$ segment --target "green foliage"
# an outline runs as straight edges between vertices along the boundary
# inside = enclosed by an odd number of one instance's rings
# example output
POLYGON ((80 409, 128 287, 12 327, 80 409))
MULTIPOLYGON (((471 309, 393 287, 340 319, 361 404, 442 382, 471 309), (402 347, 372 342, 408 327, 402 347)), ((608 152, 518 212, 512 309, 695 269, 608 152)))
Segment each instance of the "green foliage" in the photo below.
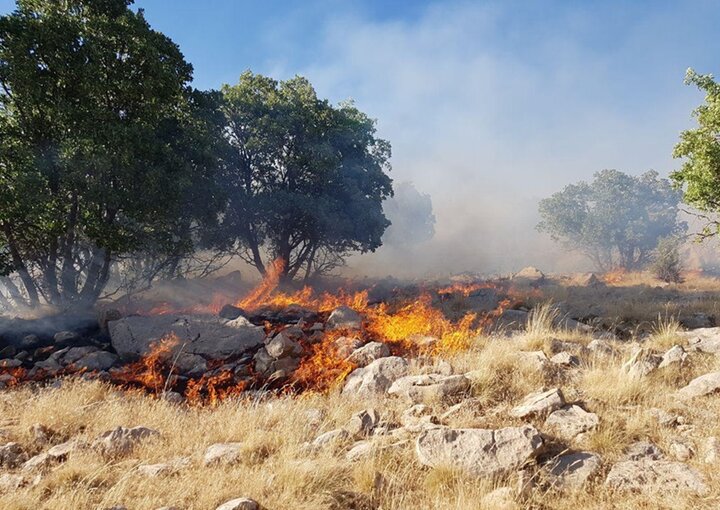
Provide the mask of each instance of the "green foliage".
POLYGON ((242 257, 263 272, 267 263, 262 254, 281 259, 286 264, 282 276, 293 279, 302 269, 305 277, 325 272, 342 263, 344 256, 354 251, 372 251, 381 245, 381 236, 389 224, 382 211, 382 201, 392 194, 391 180, 386 173, 389 168, 390 144, 376 137, 374 122, 350 103, 334 106, 318 98, 313 87, 305 78, 299 77, 280 82, 246 71, 235 86, 223 86, 226 131, 231 150, 226 160, 225 186, 231 200, 219 237, 227 242, 238 241, 243 248, 242 257))
MULTIPOLYGON (((686 73, 685 83, 695 85, 706 94, 705 103, 694 110, 693 115, 697 120, 699 127, 681 132, 680 140, 674 148, 673 157, 678 158, 686 158, 681 168, 670 176, 676 184, 684 188, 684 201, 702 211, 711 212, 720 212, 720 85, 714 80, 712 75, 700 75, 690 68, 686 73)), ((701 238, 716 235, 719 231, 720 223, 709 219, 701 238)))
POLYGON ((593 181, 569 185, 563 190, 540 202, 539 209, 542 221, 538 224, 538 229, 551 235, 554 240, 565 242, 570 248, 579 250, 589 257, 600 270, 608 270, 615 267, 638 269, 648 263, 659 238, 685 231, 686 225, 677 221, 680 193, 673 189, 668 179, 660 179, 654 170, 636 177, 614 170, 604 170, 595 174, 593 181))
POLYGON ((16 12, 0 18, 0 234, 0 246, 22 279, 31 302, 38 303, 40 296, 52 303, 94 302, 106 284, 111 264, 120 255, 131 252, 184 253, 192 248, 192 228, 200 220, 213 218, 212 210, 222 202, 212 190, 220 132, 217 94, 193 91, 188 85, 193 70, 172 40, 150 28, 142 13, 129 10, 130 0, 19 0, 16 12))
POLYGON ((675 238, 670 237, 660 238, 655 252, 651 269, 656 277, 661 280, 670 283, 678 283, 682 281, 681 273, 682 269, 681 260, 679 250, 679 241, 675 238))

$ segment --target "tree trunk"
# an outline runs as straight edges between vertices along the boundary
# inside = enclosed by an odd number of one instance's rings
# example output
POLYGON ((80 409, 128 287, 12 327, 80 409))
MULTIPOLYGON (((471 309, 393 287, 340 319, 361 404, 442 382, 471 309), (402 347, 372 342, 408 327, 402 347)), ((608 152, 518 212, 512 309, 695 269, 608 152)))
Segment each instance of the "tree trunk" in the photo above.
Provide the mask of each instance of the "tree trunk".
POLYGON ((20 255, 12 230, 8 224, 4 224, 3 229, 5 233, 13 264, 27 292, 30 306, 36 308, 39 304, 39 296, 37 288, 31 276, 28 271, 26 266, 20 255))

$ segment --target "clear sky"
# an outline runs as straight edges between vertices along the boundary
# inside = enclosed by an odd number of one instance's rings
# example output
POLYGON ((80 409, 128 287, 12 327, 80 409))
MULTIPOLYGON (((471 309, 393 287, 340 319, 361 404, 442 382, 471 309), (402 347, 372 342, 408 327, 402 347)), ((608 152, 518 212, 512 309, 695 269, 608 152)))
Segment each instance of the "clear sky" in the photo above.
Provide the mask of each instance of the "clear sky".
MULTIPOLYGON (((215 89, 248 69, 282 79, 299 73, 308 77, 321 95, 335 101, 350 98, 378 121, 379 133, 393 144, 393 178, 412 181, 418 189, 432 195, 438 218, 438 244, 455 246, 436 255, 455 269, 469 268, 471 260, 502 269, 520 264, 537 236, 531 233, 538 199, 606 167, 636 173, 653 168, 665 175, 679 164, 670 155, 679 131, 692 125, 691 110, 703 100, 700 92, 682 84, 688 66, 702 73, 720 73, 720 1, 481 1, 281 0, 137 0, 152 26, 173 38, 195 69, 195 86, 215 89)), ((0 0, 0 13, 12 10, 12 0, 0 0)), ((548 258, 562 261, 562 253, 548 258)))

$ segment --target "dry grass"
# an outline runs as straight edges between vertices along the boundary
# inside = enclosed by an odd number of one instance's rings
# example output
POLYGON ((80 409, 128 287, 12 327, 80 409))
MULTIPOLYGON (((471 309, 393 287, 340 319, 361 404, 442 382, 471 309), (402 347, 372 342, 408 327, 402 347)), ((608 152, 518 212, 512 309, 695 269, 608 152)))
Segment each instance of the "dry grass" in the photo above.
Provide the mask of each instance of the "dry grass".
MULTIPOLYGON (((188 510, 212 510, 226 500, 244 496, 256 499, 268 509, 314 509, 376 508, 385 510, 428 509, 468 510, 488 507, 481 499, 496 487, 515 484, 513 475, 495 480, 477 480, 453 468, 432 469, 421 466, 415 457, 413 437, 379 436, 374 453, 355 462, 346 461, 344 454, 353 442, 338 445, 340 449, 309 453, 303 445, 324 432, 343 426, 354 412, 374 406, 385 421, 396 423, 408 405, 393 397, 374 400, 349 398, 336 390, 329 394, 275 397, 264 400, 226 401, 216 407, 185 407, 139 394, 125 393, 98 382, 67 380, 58 388, 25 388, 0 392, 0 426, 7 441, 18 441, 33 454, 42 450, 34 444, 30 429, 37 422, 58 431, 57 443, 72 436, 90 440, 113 427, 142 425, 160 430, 162 436, 144 443, 125 458, 105 459, 91 450, 75 454, 36 483, 2 496, 2 510, 102 509, 121 504, 132 510, 153 510, 166 505, 188 510), (243 462, 231 467, 205 467, 201 461, 205 449, 214 442, 243 442, 243 462), (159 478, 144 478, 136 469, 138 465, 166 462, 177 457, 190 457, 191 465, 176 474, 159 478)), ((553 309, 548 305, 535 313, 526 331, 512 338, 478 337, 471 349, 448 358, 456 372, 467 373, 473 383, 469 404, 446 418, 444 423, 453 427, 500 427, 521 424, 506 413, 528 393, 543 387, 561 387, 567 399, 600 416, 600 427, 569 444, 559 442, 554 448, 594 451, 603 456, 606 471, 635 440, 650 439, 666 450, 678 435, 693 442, 698 453, 705 436, 720 435, 720 396, 705 398, 698 405, 682 406, 671 397, 675 390, 696 376, 720 368, 717 358, 696 353, 684 367, 663 369, 643 379, 631 379, 620 369, 631 348, 618 342, 619 356, 582 356, 580 368, 540 370, 518 360, 519 351, 544 350, 549 356, 552 337, 584 345, 591 339, 589 335, 557 329, 553 309), (650 411, 655 407, 683 416, 689 432, 660 426, 650 411)), ((702 473, 712 490, 706 499, 673 494, 616 494, 599 483, 591 483, 575 493, 537 490, 518 508, 575 509, 717 508, 720 503, 720 471, 703 462, 700 453, 687 462, 702 473)), ((656 333, 650 341, 656 348, 670 346, 675 340, 677 322, 665 320, 656 323, 656 333)), ((451 403, 433 405, 435 414, 441 416, 451 403)), ((543 419, 530 421, 542 430, 543 419)), ((422 363, 414 364, 413 371, 423 371, 422 363)))

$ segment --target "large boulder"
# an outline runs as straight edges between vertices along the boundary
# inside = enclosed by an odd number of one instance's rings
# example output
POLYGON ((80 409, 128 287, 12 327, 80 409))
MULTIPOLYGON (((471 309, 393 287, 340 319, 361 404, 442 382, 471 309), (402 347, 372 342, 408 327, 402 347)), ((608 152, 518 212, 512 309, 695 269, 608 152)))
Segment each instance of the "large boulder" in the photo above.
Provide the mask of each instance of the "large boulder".
POLYGON ((377 359, 365 367, 358 368, 349 374, 342 392, 347 394, 368 395, 385 393, 394 381, 406 375, 408 370, 408 364, 406 360, 400 357, 393 356, 377 359))
POLYGON ((541 282, 546 278, 543 272, 536 268, 531 266, 529 266, 522 269, 518 273, 513 274, 512 279, 514 281, 518 281, 522 283, 537 283, 541 282))
POLYGON ((492 477, 508 473, 519 468, 538 453, 543 444, 540 432, 532 426, 523 426, 498 429, 429 429, 419 436, 416 442, 416 453, 421 464, 433 467, 452 467, 459 468, 474 476, 492 477))
POLYGON ((695 494, 701 496, 708 493, 708 488, 701 476, 696 470, 683 463, 663 460, 637 460, 620 462, 614 465, 608 474, 605 482, 606 486, 619 490, 647 493, 660 492, 678 492, 695 494))
POLYGON ((145 355, 151 351, 153 345, 170 335, 175 335, 178 341, 174 348, 186 353, 202 355, 211 358, 223 358, 234 355, 239 355, 256 348, 263 343, 265 335, 262 327, 253 325, 243 317, 231 320, 209 315, 160 315, 156 316, 132 316, 108 323, 112 346, 121 357, 145 355))

